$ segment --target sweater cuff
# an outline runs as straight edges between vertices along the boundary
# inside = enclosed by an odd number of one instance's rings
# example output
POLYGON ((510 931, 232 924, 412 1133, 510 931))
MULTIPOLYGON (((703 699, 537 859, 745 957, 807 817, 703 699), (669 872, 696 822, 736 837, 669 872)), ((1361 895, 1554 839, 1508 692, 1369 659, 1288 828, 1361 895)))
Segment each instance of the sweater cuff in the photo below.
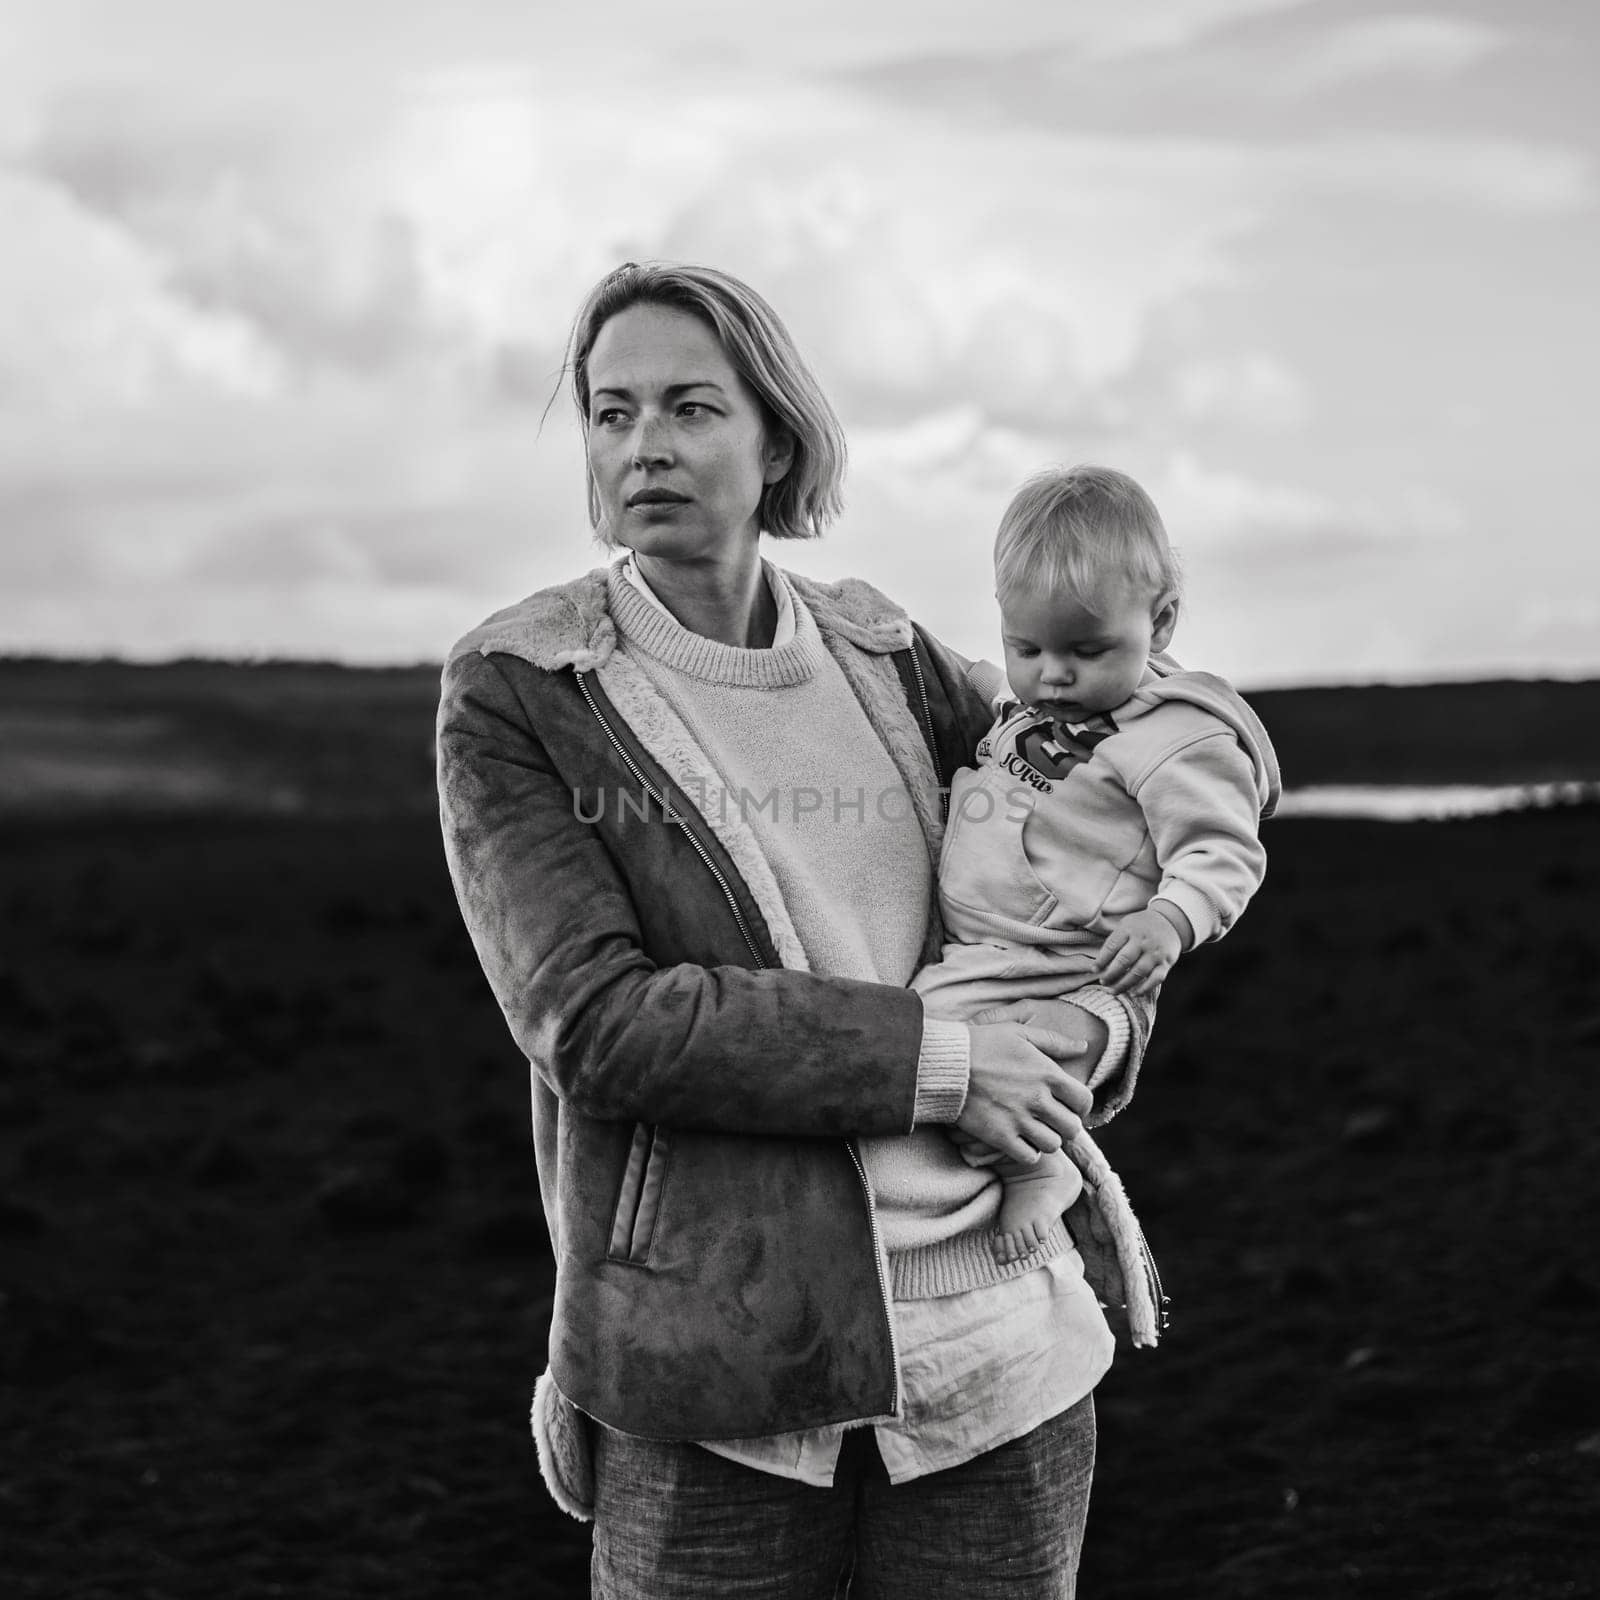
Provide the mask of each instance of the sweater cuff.
POLYGON ((1194 947, 1221 936, 1223 930, 1216 908, 1206 895, 1181 879, 1167 878, 1162 883, 1153 897, 1167 900, 1178 907, 1188 919, 1194 934, 1194 947))
POLYGON ((925 1016, 919 1053, 913 1127, 928 1124, 953 1124, 960 1115, 967 1094, 970 1068, 970 1033, 966 1024, 925 1016))
POLYGON ((1132 1032, 1126 1009, 1117 997, 1105 989, 1091 987, 1078 990, 1062 997, 1066 1003, 1078 1006, 1101 1020, 1107 1027, 1108 1037, 1105 1049, 1092 1071, 1087 1087, 1093 1091, 1125 1070, 1130 1048, 1132 1032))

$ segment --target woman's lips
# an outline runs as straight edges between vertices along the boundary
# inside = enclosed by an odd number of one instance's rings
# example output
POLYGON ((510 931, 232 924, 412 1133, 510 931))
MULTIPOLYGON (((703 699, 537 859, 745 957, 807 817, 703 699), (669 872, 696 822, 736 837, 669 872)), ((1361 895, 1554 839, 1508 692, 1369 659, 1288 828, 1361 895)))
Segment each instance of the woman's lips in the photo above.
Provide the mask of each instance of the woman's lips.
POLYGON ((628 508, 664 507, 688 504, 688 497, 667 490, 651 489, 638 492, 628 498, 628 508))

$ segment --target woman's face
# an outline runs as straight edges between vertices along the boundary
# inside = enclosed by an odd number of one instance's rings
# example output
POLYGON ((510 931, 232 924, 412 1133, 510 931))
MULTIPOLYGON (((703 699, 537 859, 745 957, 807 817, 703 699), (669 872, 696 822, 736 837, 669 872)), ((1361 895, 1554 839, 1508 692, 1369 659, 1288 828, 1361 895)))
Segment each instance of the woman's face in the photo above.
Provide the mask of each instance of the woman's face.
POLYGON ((589 352, 587 367, 590 389, 587 450, 607 533, 614 542, 660 560, 718 561, 758 538, 757 508, 764 486, 782 478, 792 462, 792 444, 785 436, 769 437, 758 398, 734 370, 714 332, 694 315, 658 305, 638 304, 606 321, 589 352))

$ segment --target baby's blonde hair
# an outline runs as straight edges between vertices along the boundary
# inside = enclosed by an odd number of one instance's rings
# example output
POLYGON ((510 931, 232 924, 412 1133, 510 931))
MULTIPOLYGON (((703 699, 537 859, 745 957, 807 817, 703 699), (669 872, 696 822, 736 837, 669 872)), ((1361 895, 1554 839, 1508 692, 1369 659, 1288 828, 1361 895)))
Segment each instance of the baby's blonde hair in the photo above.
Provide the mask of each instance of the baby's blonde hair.
POLYGON ((995 545, 996 591, 1001 600, 1023 589, 1065 590, 1091 614, 1101 615, 1124 594, 1154 601, 1181 593, 1181 573, 1158 510, 1146 492, 1128 475, 1105 467, 1082 465, 1044 471, 1028 479, 1014 496, 1001 519, 995 545))

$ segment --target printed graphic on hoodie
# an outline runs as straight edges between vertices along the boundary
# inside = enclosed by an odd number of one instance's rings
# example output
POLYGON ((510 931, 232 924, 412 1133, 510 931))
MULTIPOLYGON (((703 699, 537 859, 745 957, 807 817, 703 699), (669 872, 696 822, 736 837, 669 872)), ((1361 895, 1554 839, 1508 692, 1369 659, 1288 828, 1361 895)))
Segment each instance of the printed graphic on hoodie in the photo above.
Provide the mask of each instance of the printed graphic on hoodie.
POLYGON ((1001 709, 1002 722, 977 746, 976 756, 981 762, 993 758, 1000 769, 1041 791, 1053 793, 1054 783, 1067 777, 1075 767, 1092 759, 1094 748, 1119 730, 1110 715, 1099 715, 1076 729, 1041 710, 1010 702, 1001 709))

